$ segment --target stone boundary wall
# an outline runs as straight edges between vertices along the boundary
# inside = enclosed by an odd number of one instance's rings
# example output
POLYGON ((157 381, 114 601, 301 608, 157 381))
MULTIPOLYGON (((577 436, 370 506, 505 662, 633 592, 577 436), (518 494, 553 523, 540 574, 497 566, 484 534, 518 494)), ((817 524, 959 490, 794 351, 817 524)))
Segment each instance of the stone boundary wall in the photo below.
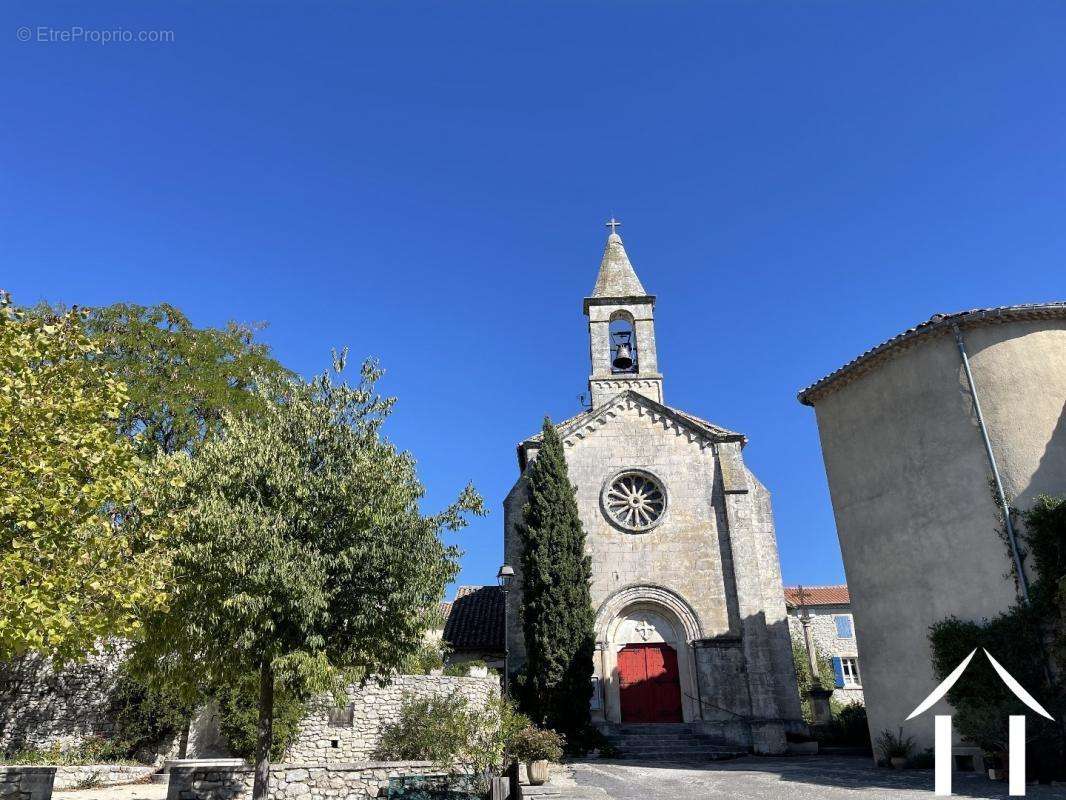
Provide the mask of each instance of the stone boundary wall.
POLYGON ((102 765, 60 766, 54 768, 56 771, 54 785, 55 790, 71 789, 85 784, 91 780, 95 786, 108 786, 141 782, 146 780, 157 771, 158 767, 141 765, 123 765, 101 764, 102 765))
POLYGON ((374 757, 385 725, 397 721, 405 697, 425 698, 435 696, 446 696, 458 690, 474 707, 483 708, 491 697, 498 696, 500 687, 498 677, 463 677, 427 675, 396 675, 384 688, 372 682, 361 688, 357 685, 347 688, 347 705, 337 708, 334 699, 327 695, 310 704, 307 717, 302 721, 295 743, 286 751, 285 760, 292 763, 305 762, 348 763, 365 761, 374 757))
POLYGON ((56 768, 45 766, 0 766, 0 797, 4 800, 47 800, 51 797, 56 768))
MULTIPOLYGON (((403 762, 385 762, 286 764, 271 765, 269 795, 274 800, 325 800, 329 798, 374 798, 385 796, 390 778, 413 776, 441 776, 448 773, 432 762, 407 761, 403 762)), ((246 800, 251 797, 254 780, 254 768, 249 766, 237 767, 200 766, 196 767, 176 767, 171 770, 167 800, 246 800)))
POLYGON ((105 736, 113 731, 113 722, 107 714, 122 658, 120 653, 99 653, 90 656, 86 661, 58 671, 47 661, 35 656, 25 656, 0 665, 0 753, 32 748, 44 749, 58 742, 64 748, 76 745, 88 737, 105 736))

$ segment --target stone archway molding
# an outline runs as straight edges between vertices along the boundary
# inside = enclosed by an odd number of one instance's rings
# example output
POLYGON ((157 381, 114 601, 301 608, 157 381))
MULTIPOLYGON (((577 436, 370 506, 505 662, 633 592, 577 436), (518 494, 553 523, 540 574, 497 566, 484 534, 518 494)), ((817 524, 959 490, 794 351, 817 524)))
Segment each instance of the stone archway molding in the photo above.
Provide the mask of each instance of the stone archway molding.
POLYGON ((657 605, 669 610, 682 626, 687 643, 704 638, 702 625, 697 614, 692 608, 679 594, 662 586, 651 584, 641 584, 624 587, 611 594, 601 605, 596 616, 596 633, 598 642, 603 643, 609 640, 609 626, 626 608, 639 603, 657 605))

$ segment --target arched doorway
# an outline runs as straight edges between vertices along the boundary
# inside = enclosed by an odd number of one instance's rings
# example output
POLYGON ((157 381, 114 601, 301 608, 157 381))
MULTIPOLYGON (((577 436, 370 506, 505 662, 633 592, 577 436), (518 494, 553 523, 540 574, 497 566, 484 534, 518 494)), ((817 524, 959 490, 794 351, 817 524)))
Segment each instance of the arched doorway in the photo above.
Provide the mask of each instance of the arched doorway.
POLYGON ((691 641, 701 636, 699 623, 687 603, 674 593, 661 587, 647 586, 630 586, 616 593, 606 600, 597 614, 598 650, 595 666, 596 691, 593 704, 594 718, 617 723, 660 723, 693 721, 701 718, 691 641))
POLYGON ((682 704, 677 655, 675 649, 664 643, 643 643, 624 645, 617 655, 621 719, 622 723, 674 723, 683 721, 682 704))

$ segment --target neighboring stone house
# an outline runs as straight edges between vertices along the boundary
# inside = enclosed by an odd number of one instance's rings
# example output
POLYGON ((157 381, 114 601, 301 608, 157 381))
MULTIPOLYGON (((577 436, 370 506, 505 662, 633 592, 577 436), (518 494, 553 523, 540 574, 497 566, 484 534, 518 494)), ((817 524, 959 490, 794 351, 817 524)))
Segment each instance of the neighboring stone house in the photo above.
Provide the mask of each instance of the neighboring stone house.
POLYGON ((833 680, 833 699, 842 703, 863 703, 862 675, 848 588, 845 584, 826 586, 808 586, 802 587, 786 587, 784 592, 789 618, 789 626, 793 642, 805 649, 805 642, 800 617, 802 605, 809 616, 811 632, 816 648, 830 658, 834 674, 822 678, 833 680))
MULTIPOLYGON (((592 371, 588 382, 591 408, 558 425, 592 562, 592 599, 596 613, 593 718, 607 729, 625 723, 688 723, 694 732, 713 733, 733 743, 765 753, 784 752, 786 729, 803 730, 769 494, 745 465, 742 453, 747 437, 665 404, 654 325, 655 297, 646 292, 631 264, 619 235, 609 234, 592 296, 585 298, 592 371)), ((508 637, 512 670, 523 664, 521 538, 516 528, 528 497, 525 477, 520 477, 504 502, 505 559, 518 573, 509 595, 508 637)), ((540 447, 539 433, 518 444, 518 468, 524 472, 540 447)))
MULTIPOLYGON (((799 393, 799 401, 814 408, 858 634, 863 648, 862 682, 872 735, 902 727, 921 749, 933 745, 933 725, 924 717, 907 722, 905 717, 939 684, 930 660, 929 627, 950 615, 967 621, 992 618, 1020 600, 1017 587, 1011 578, 1012 556, 1002 536, 1005 524, 993 478, 998 473, 1005 497, 1018 509, 1028 509, 1040 494, 1062 495, 1066 490, 1066 303, 1047 303, 939 314, 877 346, 799 393)), ((950 715, 950 706, 942 700, 933 713, 950 715)))

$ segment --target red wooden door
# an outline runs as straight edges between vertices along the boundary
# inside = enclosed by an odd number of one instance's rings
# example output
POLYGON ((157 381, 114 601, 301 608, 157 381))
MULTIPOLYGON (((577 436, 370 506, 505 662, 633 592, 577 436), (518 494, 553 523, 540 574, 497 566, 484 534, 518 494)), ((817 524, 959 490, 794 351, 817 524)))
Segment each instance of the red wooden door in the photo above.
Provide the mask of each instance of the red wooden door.
POLYGON ((666 644, 632 644, 624 647, 618 655, 621 714, 622 722, 640 722, 665 723, 682 721, 681 698, 676 651, 666 644))

